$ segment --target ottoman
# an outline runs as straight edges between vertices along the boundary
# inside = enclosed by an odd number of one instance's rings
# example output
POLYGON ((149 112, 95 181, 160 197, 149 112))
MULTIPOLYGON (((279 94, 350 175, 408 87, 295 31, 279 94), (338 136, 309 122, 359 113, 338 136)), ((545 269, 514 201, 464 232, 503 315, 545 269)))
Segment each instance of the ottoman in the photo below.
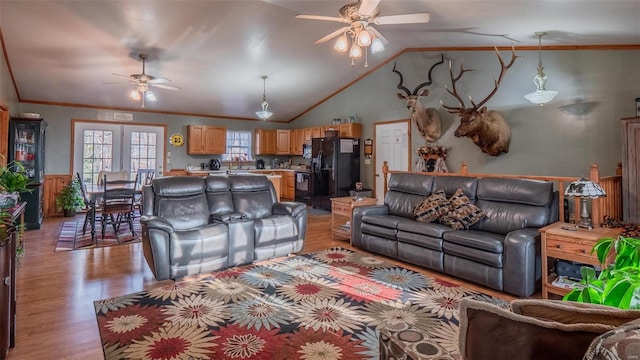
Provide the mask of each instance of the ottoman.
POLYGON ((380 358, 382 360, 448 360, 452 359, 456 360, 461 359, 460 353, 451 354, 440 345, 431 339, 424 331, 406 324, 400 324, 395 326, 386 328, 380 330, 379 338, 380 358))

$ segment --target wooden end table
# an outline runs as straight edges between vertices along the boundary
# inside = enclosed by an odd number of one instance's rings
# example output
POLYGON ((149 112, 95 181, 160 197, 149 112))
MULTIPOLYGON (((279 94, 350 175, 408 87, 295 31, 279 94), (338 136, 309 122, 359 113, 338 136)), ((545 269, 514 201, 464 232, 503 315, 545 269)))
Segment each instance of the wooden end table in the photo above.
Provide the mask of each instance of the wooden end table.
POLYGON ((351 243, 351 223, 353 211, 355 207, 367 205, 376 205, 376 198, 360 198, 359 200, 355 200, 352 196, 345 197, 331 198, 331 218, 332 240, 334 240, 338 237, 348 238, 351 243))
POLYGON ((599 239, 607 237, 615 238, 619 235, 622 229, 616 228, 595 227, 591 230, 582 228, 575 228, 575 224, 571 224, 562 222, 558 222, 539 229, 541 236, 542 280, 542 298, 547 299, 550 293, 563 296, 567 294, 570 290, 554 286, 552 283, 555 279, 557 275, 550 273, 549 258, 561 259, 598 266, 605 266, 614 259, 608 259, 606 264, 600 264, 596 255, 590 253, 593 246, 599 239), (564 228, 573 228, 576 230, 568 230, 564 228))

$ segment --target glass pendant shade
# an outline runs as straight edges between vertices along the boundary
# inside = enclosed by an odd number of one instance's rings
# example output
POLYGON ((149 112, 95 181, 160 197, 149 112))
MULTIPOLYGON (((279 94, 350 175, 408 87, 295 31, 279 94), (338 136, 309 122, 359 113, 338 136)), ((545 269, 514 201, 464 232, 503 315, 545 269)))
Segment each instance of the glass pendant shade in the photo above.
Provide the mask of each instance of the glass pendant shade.
POLYGON ((546 103, 551 101, 558 95, 558 91, 546 90, 547 77, 544 72, 544 68, 542 64, 541 51, 541 38, 546 35, 546 32, 535 32, 539 39, 539 54, 538 71, 534 79, 534 83, 536 86, 536 91, 535 91, 524 96, 526 99, 535 104, 542 106, 546 103))
POLYGON ((156 101, 156 98, 154 94, 151 90, 148 90, 145 94, 145 96, 146 100, 151 101, 156 101))
POLYGON ((130 93, 129 96, 132 100, 136 101, 140 100, 140 95, 137 89, 133 89, 130 93))
POLYGON ((361 47, 354 43, 350 51, 350 57, 353 59, 360 58, 362 55, 362 51, 361 47))
POLYGON ((268 106, 269 106, 266 100, 266 79, 269 78, 265 75, 264 74, 261 78, 263 79, 263 96, 262 105, 261 103, 262 110, 256 112, 256 116, 259 118, 264 121, 270 118, 273 114, 272 112, 268 111, 268 106))
POLYGON ((371 44, 371 52, 375 54, 381 52, 385 50, 383 42, 378 38, 374 38, 371 44))
POLYGON ((341 36, 338 39, 335 44, 334 49, 342 53, 346 52, 348 49, 348 42, 347 38, 346 33, 341 36))
POLYGON ((367 47, 371 45, 372 39, 371 34, 365 29, 363 29, 358 35, 357 42, 359 46, 363 47, 367 47))

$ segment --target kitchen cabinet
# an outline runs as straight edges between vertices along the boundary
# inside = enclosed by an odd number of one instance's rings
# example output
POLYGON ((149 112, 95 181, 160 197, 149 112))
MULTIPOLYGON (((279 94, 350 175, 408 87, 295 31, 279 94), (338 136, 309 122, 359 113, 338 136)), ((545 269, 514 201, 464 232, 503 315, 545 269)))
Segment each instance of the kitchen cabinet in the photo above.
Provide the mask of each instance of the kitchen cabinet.
MULTIPOLYGON (((323 127, 319 126, 315 127, 312 127, 311 130, 311 138, 320 138, 325 136, 324 132, 323 127)), ((310 139, 309 141, 311 141, 310 139)))
POLYGON ((276 130, 262 129, 256 129, 254 135, 254 151, 256 155, 272 155, 276 154, 277 138, 277 134, 276 130))
POLYGON ((282 197, 291 200, 295 199, 295 171, 284 171, 282 173, 283 183, 282 188, 283 186, 282 197))
POLYGON ((276 130, 276 155, 291 155, 291 130, 276 130))
POLYGON ((304 143, 309 144, 311 144, 311 140, 313 135, 312 130, 312 128, 304 128, 303 131, 303 139, 304 143))
POLYGON ((362 133, 361 126, 361 124, 357 123, 351 123, 347 124, 340 124, 338 128, 340 137, 351 138, 360 138, 362 133))
POLYGON ((187 153, 194 155, 207 155, 224 154, 226 151, 226 128, 206 125, 189 125, 188 128, 187 153))
POLYGON ((295 129, 291 130, 291 144, 290 153, 293 155, 303 155, 303 144, 305 143, 304 138, 304 129, 295 129))

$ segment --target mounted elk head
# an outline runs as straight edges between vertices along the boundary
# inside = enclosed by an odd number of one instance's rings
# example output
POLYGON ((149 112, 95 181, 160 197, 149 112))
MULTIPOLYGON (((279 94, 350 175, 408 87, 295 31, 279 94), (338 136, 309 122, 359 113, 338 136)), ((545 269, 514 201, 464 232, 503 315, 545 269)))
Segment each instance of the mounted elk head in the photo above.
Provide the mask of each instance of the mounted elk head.
POLYGON ((425 109, 418 98, 428 95, 428 90, 423 88, 432 84, 432 72, 436 66, 444 63, 444 55, 441 53, 441 61, 437 62, 429 69, 428 76, 428 81, 418 85, 412 92, 403 85, 403 76, 396 68, 395 62, 392 71, 400 76, 400 82, 397 87, 405 93, 397 93, 398 98, 405 100, 407 108, 411 110, 411 119, 416 125, 418 130, 428 143, 432 143, 438 140, 441 135, 441 121, 438 113, 436 109, 430 108, 425 109))
POLYGON ((442 106, 450 113, 460 116, 460 123, 454 134, 457 137, 469 137, 483 152, 496 157, 502 153, 508 153, 511 135, 509 126, 500 113, 494 110, 487 111, 487 108, 483 106, 497 91, 506 71, 514 64, 517 59, 522 58, 515 55, 515 48, 512 48, 512 56, 509 64, 505 64, 497 48, 495 48, 496 53, 501 66, 500 76, 494 80, 494 88, 488 96, 476 104, 470 96, 471 107, 466 107, 462 98, 458 93, 456 86, 457 82, 465 72, 474 71, 471 69, 465 69, 462 62, 461 62, 459 75, 454 76, 452 70, 451 61, 449 61, 449 71, 452 84, 451 90, 445 85, 446 90, 457 99, 459 103, 459 107, 451 107, 444 105, 441 100, 442 106))

